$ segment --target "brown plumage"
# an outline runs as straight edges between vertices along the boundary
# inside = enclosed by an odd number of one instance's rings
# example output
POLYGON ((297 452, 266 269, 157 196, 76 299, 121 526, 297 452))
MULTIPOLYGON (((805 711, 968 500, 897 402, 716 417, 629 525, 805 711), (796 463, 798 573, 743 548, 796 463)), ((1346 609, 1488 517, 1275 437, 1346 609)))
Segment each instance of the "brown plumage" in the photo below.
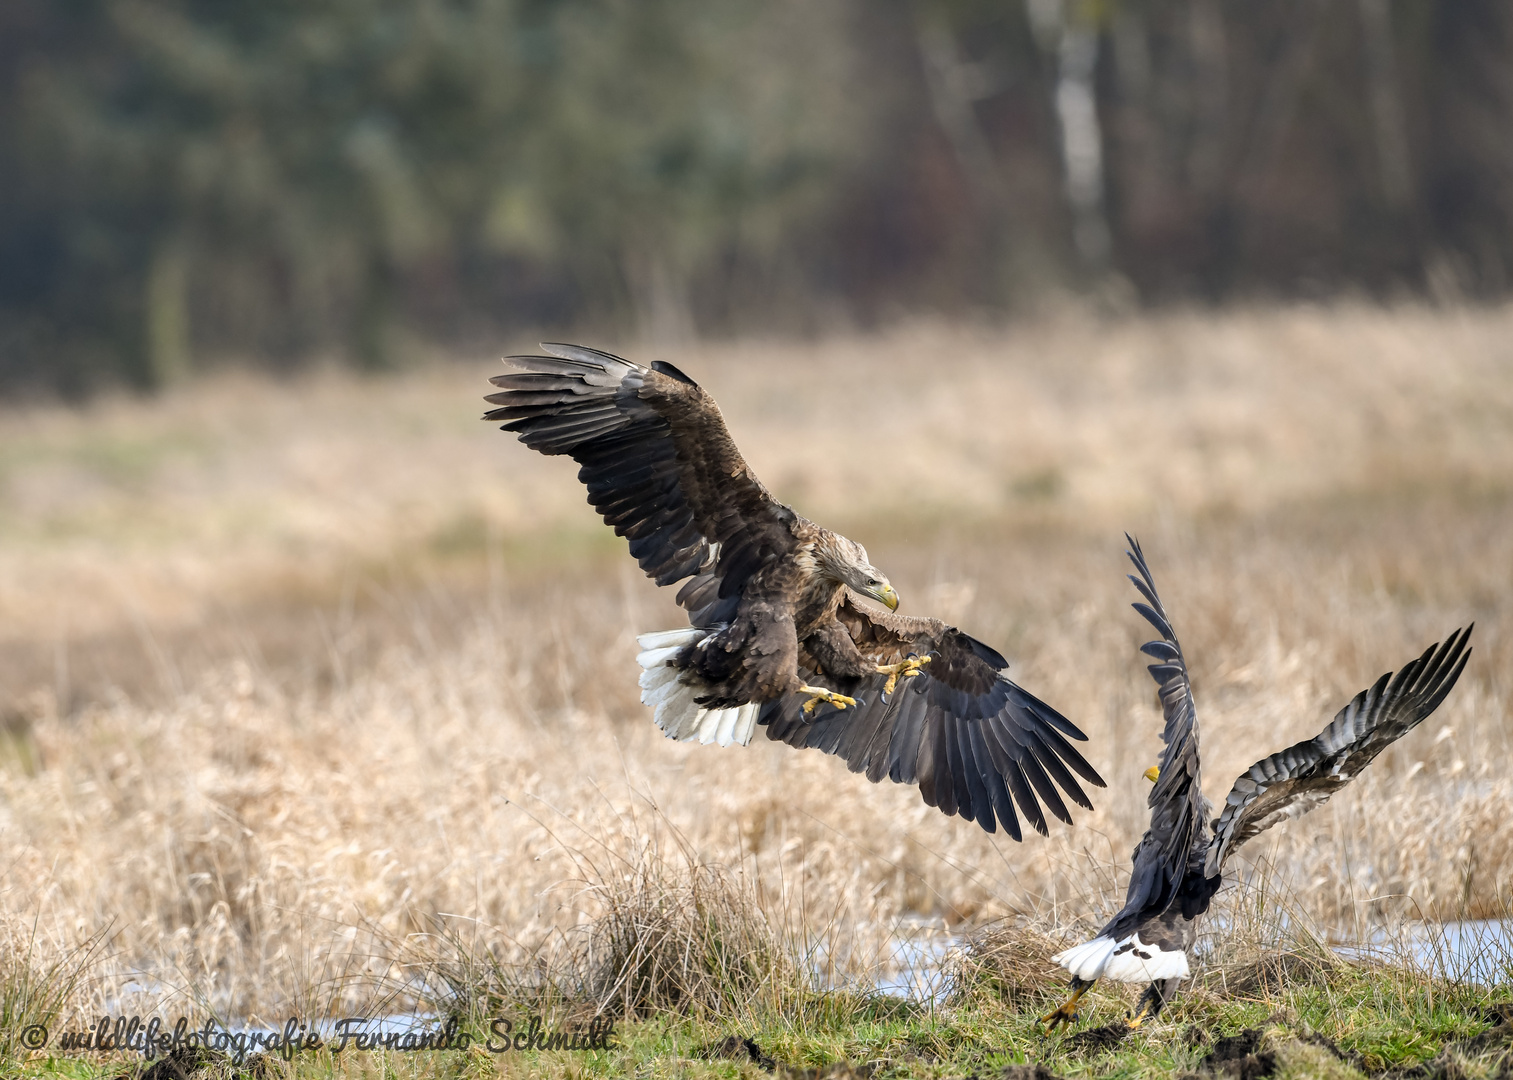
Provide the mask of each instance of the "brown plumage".
POLYGON ((860 596, 897 609, 897 594, 860 545, 804 518, 773 498, 741 457, 711 396, 674 366, 658 362, 646 368, 595 349, 543 344, 549 356, 509 356, 486 415, 542 454, 567 454, 577 461, 590 501, 659 586, 684 582, 675 598, 689 612, 690 628, 642 635, 643 697, 670 738, 745 744, 759 725, 774 739, 843 756, 854 771, 918 785, 927 803, 977 821, 991 833, 999 820, 1016 840, 1021 837, 1015 804, 1041 833, 1047 830, 1039 799, 1062 821, 1071 820, 1061 795, 1091 808, 1073 773, 1100 787, 1104 782, 1067 740, 1086 740, 1074 725, 1003 676, 1007 663, 997 652, 943 622, 871 612, 854 602, 860 596))

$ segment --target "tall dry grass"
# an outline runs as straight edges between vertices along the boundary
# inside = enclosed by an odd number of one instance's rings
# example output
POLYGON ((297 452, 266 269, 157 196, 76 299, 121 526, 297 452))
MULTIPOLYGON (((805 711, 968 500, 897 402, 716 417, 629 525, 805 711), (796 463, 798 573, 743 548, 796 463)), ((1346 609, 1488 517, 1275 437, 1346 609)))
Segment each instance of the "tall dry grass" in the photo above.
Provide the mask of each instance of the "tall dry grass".
POLYGON ((637 700, 634 634, 681 620, 586 508, 570 462, 539 458, 475 418, 492 363, 444 364, 382 382, 327 373, 287 385, 227 375, 155 400, 0 415, 0 916, 12 931, 34 926, 41 965, 105 934, 73 1006, 179 1007, 267 1020, 462 999, 571 993, 631 1012, 644 1005, 728 1011, 887 962, 894 934, 1023 915, 1070 933, 1119 905, 1129 851, 1144 824, 1142 771, 1159 753, 1157 706, 1135 649, 1146 633, 1129 608, 1121 530, 1140 535, 1194 671, 1210 796, 1258 757, 1318 730, 1351 695, 1465 621, 1478 620, 1473 661, 1442 709, 1325 809, 1267 834, 1246 851, 1287 888, 1298 918, 1350 935, 1392 919, 1502 914, 1513 890, 1507 612, 1513 588, 1513 312, 1344 307, 1181 315, 1105 323, 1068 317, 1004 331, 932 327, 805 345, 744 343, 667 356, 714 391, 753 467, 781 497, 866 544, 913 610, 946 616, 1006 652, 1016 677, 1086 729, 1090 758, 1111 783, 1074 827, 1016 845, 924 807, 914 789, 869 785, 833 759, 760 742, 742 751, 676 745, 660 738, 637 700))

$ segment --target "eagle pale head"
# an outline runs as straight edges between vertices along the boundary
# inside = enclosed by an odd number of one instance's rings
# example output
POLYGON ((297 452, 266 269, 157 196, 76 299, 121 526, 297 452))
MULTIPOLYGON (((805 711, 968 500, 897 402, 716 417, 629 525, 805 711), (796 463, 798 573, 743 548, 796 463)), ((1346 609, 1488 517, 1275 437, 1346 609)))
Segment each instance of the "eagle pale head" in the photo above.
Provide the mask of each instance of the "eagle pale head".
POLYGON ((816 561, 823 573, 861 595, 877 601, 891 610, 896 610, 899 602, 898 594, 884 574, 871 564, 862 546, 838 534, 830 533, 815 548, 816 561))

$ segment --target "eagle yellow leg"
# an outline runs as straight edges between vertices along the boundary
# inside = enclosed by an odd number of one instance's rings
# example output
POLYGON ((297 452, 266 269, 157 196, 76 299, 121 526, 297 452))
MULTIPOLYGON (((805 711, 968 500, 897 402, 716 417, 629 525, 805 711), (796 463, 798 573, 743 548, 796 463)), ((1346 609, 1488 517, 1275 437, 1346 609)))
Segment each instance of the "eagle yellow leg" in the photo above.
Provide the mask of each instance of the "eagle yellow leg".
POLYGON ((802 710, 805 716, 812 716, 815 710, 822 701, 833 705, 838 709, 843 710, 849 706, 854 707, 857 703, 856 699, 819 687, 805 685, 799 687, 800 691, 814 696, 802 705, 802 710))
POLYGON ((1144 1021, 1152 1018, 1159 1013, 1164 1003, 1164 999, 1161 984, 1153 982, 1144 993, 1137 1004, 1134 1014, 1127 1018, 1127 1026, 1132 1030, 1138 1028, 1144 1021))
POLYGON ((882 692, 886 695, 891 695, 899 681, 921 673, 924 666, 930 663, 932 657, 926 656, 921 658, 910 657, 891 665, 876 665, 877 673, 889 675, 882 692))
POLYGON ((1047 1033, 1054 1031, 1059 1024, 1072 1024, 1078 1018, 1077 1004, 1079 1000, 1094 983, 1088 982, 1075 988, 1070 998, 1056 1009, 1039 1018, 1039 1022, 1047 1025, 1047 1033))

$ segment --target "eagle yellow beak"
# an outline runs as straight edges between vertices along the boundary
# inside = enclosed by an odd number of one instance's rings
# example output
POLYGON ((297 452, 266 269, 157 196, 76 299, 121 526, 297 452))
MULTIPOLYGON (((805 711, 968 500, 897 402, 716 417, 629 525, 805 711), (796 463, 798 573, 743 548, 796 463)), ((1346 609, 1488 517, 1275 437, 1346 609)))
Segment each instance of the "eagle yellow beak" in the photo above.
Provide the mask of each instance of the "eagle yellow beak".
POLYGON ((1143 773, 1144 778, 1153 783, 1157 781, 1159 777, 1159 766, 1152 766, 1143 773))
POLYGON ((887 607, 891 611, 896 611, 899 604, 899 598, 895 589, 888 583, 867 594, 887 607))

